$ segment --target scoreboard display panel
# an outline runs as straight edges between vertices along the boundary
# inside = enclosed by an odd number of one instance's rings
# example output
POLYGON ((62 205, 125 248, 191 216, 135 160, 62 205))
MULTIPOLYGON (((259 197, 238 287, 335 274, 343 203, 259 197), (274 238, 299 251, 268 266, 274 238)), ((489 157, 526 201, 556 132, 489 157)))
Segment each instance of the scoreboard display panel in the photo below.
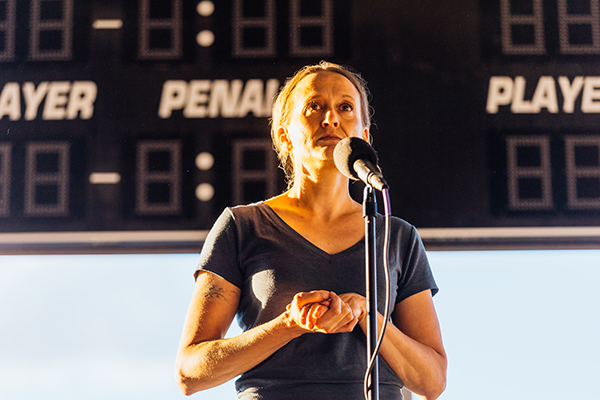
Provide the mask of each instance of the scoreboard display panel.
MULTIPOLYGON (((73 250, 78 251, 198 251, 207 232, 224 207, 253 202, 281 193, 286 185, 270 140, 269 120, 273 98, 287 77, 303 66, 325 60, 355 67, 369 83, 374 111, 373 142, 390 189, 393 212, 418 227, 427 245, 445 247, 542 245, 600 246, 600 5, 598 0, 459 0, 455 1, 261 0, 0 0, 0 252, 73 250)), ((352 183, 352 191, 360 201, 361 185, 352 183)))

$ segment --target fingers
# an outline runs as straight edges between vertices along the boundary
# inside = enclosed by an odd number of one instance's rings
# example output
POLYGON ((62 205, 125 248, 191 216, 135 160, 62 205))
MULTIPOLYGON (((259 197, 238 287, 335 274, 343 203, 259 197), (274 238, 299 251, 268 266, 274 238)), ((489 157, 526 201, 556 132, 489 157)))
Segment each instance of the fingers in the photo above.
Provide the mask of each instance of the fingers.
POLYGON ((358 320, 351 307, 338 296, 334 292, 330 292, 330 305, 326 307, 320 304, 310 308, 313 311, 307 315, 312 318, 307 319, 307 324, 314 331, 325 333, 329 333, 348 332, 352 330, 356 324, 358 320))
POLYGON ((352 310, 354 314, 358 319, 359 323, 365 318, 367 313, 366 306, 366 298, 356 293, 345 293, 340 295, 340 299, 349 305, 352 310))
POLYGON ((315 291, 311 292, 304 292, 296 294, 293 300, 286 308, 291 318, 295 321, 296 325, 307 331, 326 333, 330 333, 349 332, 353 330, 358 321, 358 316, 351 305, 347 304, 342 298, 333 292, 325 291, 315 291))
POLYGON ((327 291, 314 291, 312 292, 302 292, 295 295, 291 303, 287 305, 286 312, 291 320, 290 323, 294 324, 304 330, 310 331, 314 329, 314 321, 322 316, 327 310, 330 304, 329 295, 331 294, 327 291))
POLYGON ((292 303, 296 303, 296 305, 300 308, 311 303, 319 303, 323 302, 328 301, 330 296, 330 291, 319 290, 318 291, 304 292, 299 293, 294 296, 292 303))
POLYGON ((312 303, 312 304, 305 306, 302 311, 303 311, 302 315, 306 317, 302 321, 306 326, 310 330, 315 330, 317 327, 317 322, 329 309, 328 304, 316 303, 312 303))

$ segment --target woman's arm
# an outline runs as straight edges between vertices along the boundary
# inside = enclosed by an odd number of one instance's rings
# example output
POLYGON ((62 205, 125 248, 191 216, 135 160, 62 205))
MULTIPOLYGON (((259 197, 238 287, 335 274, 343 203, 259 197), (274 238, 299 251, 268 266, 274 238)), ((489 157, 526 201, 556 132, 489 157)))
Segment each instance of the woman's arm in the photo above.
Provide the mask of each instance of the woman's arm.
POLYGON ((237 311, 240 297, 240 289, 215 274, 203 272, 198 276, 193 296, 187 314, 176 360, 175 373, 177 382, 182 392, 187 395, 219 385, 256 366, 293 339, 307 332, 315 332, 332 333, 352 330, 357 321, 349 307, 336 296, 327 291, 317 291, 297 294, 284 312, 273 320, 249 330, 233 338, 223 339, 237 311), (318 302, 326 305, 318 307, 304 307, 318 302), (323 321, 315 327, 314 320, 322 317, 323 321), (309 311, 314 314, 308 316, 309 311))
MULTIPOLYGON (((426 290, 409 297, 396 305, 392 314, 393 323, 389 323, 386 329, 386 333, 379 353, 390 367, 400 378, 408 389, 431 400, 436 399, 445 390, 447 361, 442 341, 441 333, 430 290, 426 290)), ((342 299, 348 303, 359 316, 359 324, 364 332, 368 330, 366 318, 366 301, 364 297, 354 293, 340 295, 342 299)), ((383 316, 378 313, 378 330, 383 327, 383 316)))
POLYGON ((300 335, 301 331, 288 327, 285 320, 279 317, 267 324, 250 330, 233 338, 223 339, 237 311, 240 295, 240 289, 217 275, 210 273, 200 273, 197 279, 190 306, 187 313, 176 359, 176 378, 181 391, 187 395, 222 384, 255 366, 295 337, 300 335))

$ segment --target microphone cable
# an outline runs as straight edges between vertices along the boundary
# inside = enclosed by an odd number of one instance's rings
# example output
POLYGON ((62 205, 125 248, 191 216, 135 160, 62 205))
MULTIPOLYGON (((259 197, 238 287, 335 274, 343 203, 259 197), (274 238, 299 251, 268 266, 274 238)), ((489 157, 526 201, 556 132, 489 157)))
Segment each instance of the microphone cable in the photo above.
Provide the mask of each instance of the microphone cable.
MULTIPOLYGON (((389 257, 390 222, 391 212, 391 207, 388 188, 385 188, 381 190, 384 206, 384 224, 385 228, 384 233, 384 249, 383 260, 385 284, 385 310, 383 324, 374 350, 368 363, 364 379, 364 392, 365 400, 369 400, 368 395, 369 382, 369 377, 373 368, 383 340, 389 319, 391 314, 389 305, 390 301, 390 290, 389 257)), ((377 318, 377 314, 371 317, 377 318)), ((373 400, 379 400, 377 399, 370 399, 373 400)))

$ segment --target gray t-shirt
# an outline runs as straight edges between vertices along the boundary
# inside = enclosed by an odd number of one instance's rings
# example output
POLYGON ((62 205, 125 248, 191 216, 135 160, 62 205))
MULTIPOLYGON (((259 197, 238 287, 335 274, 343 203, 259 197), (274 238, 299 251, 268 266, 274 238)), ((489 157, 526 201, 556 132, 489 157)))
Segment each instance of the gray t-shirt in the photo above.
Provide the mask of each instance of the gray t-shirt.
MULTIPOLYGON (((237 317, 240 328, 246 330, 271 320, 283 312, 296 293, 317 290, 328 290, 340 294, 352 292, 365 296, 365 252, 363 240, 338 254, 327 254, 290 228, 268 205, 261 203, 225 209, 211 230, 202 249, 198 270, 205 270, 215 273, 241 289, 241 296, 237 317)), ((310 399, 321 398, 346 400, 363 399, 362 385, 366 368, 366 338, 358 325, 353 332, 333 334, 307 333, 293 340, 262 363, 241 375, 236 384, 239 399, 310 399)), ((422 243, 414 227, 401 219, 393 217, 391 221, 389 263, 391 286, 391 307, 414 294, 430 288, 435 295, 437 289, 422 243)), ((385 399, 401 399, 402 382, 380 357, 380 398, 385 399)), ((385 283, 382 269, 383 255, 384 217, 377 216, 378 309, 383 314, 385 283)))

